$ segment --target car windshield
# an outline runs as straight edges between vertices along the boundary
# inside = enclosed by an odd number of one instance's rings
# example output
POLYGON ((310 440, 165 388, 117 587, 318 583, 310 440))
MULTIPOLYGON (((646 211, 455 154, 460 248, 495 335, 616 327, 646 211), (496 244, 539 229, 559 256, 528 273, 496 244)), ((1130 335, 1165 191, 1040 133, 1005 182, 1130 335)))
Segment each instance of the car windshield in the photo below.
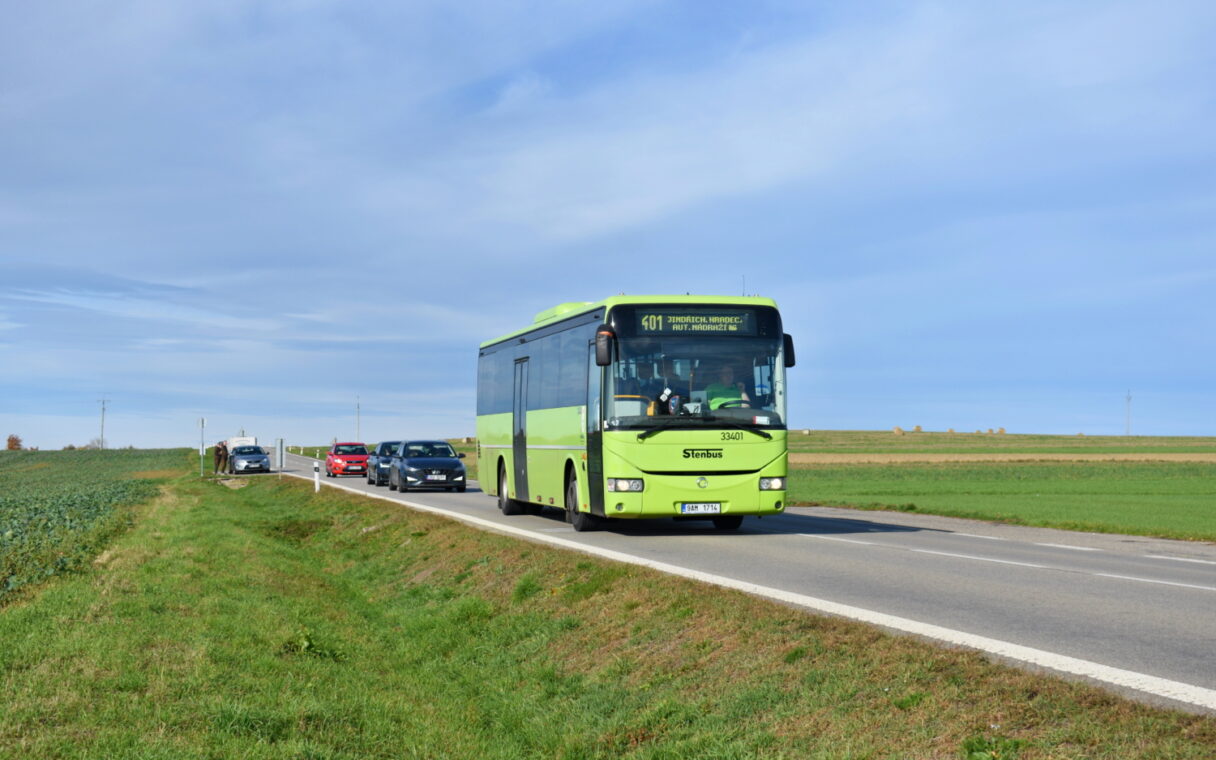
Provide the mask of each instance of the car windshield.
POLYGON ((455 458, 456 454, 450 445, 446 443, 412 443, 406 445, 405 456, 412 458, 455 458))
POLYGON ((384 442, 379 445, 376 452, 378 456, 390 455, 400 443, 398 440, 393 442, 384 442))
POLYGON ((366 447, 360 444, 358 445, 339 445, 335 446, 334 451, 335 454, 344 455, 366 455, 367 453, 366 447))
POLYGON ((233 451, 233 455, 261 455, 265 453, 259 446, 238 446, 233 451))
POLYGON ((705 425, 718 426, 724 423, 769 428, 784 428, 786 405, 785 372, 782 341, 777 337, 665 336, 622 338, 619 344, 619 360, 610 367, 604 395, 604 420, 608 429, 665 426, 697 427, 705 425))

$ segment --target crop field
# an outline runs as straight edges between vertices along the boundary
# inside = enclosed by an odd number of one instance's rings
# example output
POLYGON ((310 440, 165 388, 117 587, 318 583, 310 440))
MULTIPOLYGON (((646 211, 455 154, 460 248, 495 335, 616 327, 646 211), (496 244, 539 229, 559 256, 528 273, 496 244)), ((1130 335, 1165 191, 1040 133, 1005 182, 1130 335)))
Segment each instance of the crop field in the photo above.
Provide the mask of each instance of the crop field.
POLYGON ((853 464, 792 467, 790 471, 790 503, 798 504, 909 511, 1057 528, 1216 541, 1216 464, 1145 462, 1058 462, 980 463, 958 462, 938 464, 853 464))
POLYGON ((968 457, 975 455, 1004 455, 1028 458, 1032 455, 1064 455, 1087 458, 1103 455, 1135 455, 1149 457, 1164 455, 1211 455, 1216 462, 1216 437, 1084 436, 978 433, 908 432, 898 435, 890 431, 830 431, 812 430, 807 433, 791 429, 789 437, 790 454, 855 455, 868 457, 875 455, 935 454, 968 457))
POLYGON ((186 460, 183 450, 81 450, 52 452, 0 452, 0 603, 15 590, 57 574, 79 568, 99 552, 105 541, 130 521, 121 507, 150 498, 156 492, 158 479, 183 472, 186 460))

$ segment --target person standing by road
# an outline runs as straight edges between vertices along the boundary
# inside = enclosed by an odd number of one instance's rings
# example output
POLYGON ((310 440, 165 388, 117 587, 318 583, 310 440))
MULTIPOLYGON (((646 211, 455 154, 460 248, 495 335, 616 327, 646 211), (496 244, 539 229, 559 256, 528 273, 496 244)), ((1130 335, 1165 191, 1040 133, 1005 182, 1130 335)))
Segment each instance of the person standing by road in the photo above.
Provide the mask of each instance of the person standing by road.
POLYGON ((217 475, 227 470, 228 454, 226 442, 221 441, 216 444, 214 451, 214 470, 217 475))

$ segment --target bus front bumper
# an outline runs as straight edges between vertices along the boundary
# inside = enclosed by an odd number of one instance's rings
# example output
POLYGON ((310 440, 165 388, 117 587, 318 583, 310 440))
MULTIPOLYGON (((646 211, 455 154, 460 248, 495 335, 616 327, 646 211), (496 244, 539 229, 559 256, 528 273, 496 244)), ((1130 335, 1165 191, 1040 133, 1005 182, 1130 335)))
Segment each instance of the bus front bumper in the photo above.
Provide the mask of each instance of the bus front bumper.
POLYGON ((695 517, 708 518, 723 515, 755 515, 778 514, 784 511, 786 500, 786 490, 760 490, 760 478, 784 477, 784 473, 752 473, 737 475, 728 475, 713 473, 691 473, 675 475, 643 474, 644 487, 641 492, 620 492, 604 490, 605 516, 615 518, 695 517))

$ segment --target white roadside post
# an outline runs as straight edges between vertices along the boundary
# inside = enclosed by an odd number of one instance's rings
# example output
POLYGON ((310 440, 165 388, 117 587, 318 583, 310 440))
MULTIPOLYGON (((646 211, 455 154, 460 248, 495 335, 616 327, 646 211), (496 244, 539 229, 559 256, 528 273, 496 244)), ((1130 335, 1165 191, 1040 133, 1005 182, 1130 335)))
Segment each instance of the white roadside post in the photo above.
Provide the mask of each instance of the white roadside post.
POLYGON ((204 477, 205 451, 205 428, 206 422, 205 417, 199 417, 200 435, 200 444, 199 448, 200 464, 200 478, 204 477))
POLYGON ((320 467, 319 462, 314 462, 313 470, 314 474, 314 493, 319 492, 320 488, 320 467))

